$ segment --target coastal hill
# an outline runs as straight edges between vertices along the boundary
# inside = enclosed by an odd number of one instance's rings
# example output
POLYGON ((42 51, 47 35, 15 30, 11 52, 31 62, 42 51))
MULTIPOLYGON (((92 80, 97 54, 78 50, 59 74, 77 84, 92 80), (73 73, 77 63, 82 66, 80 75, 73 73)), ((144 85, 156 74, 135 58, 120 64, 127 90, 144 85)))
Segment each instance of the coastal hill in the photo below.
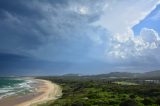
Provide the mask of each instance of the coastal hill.
POLYGON ((160 78, 160 70, 155 70, 157 71, 153 71, 141 73, 137 73, 123 72, 113 72, 106 74, 102 74, 96 75, 93 77, 97 77, 101 78, 99 77, 104 78, 102 77, 111 78, 160 78))
MULTIPOLYGON (((83 75, 84 76, 82 77, 86 77, 101 78, 101 79, 105 78, 103 79, 108 78, 160 78, 160 70, 157 70, 155 71, 146 72, 142 73, 138 73, 124 72, 113 72, 105 74, 91 75, 83 75)), ((62 76, 65 77, 75 77, 82 76, 82 75, 76 74, 66 74, 62 76)))

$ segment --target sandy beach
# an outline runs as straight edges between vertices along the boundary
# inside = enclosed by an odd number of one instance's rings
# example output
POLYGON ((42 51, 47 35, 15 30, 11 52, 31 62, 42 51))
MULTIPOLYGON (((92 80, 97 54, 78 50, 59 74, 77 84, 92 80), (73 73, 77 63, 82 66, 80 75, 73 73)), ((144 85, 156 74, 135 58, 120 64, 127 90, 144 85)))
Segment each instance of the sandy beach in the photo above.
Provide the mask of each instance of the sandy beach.
POLYGON ((36 92, 31 93, 21 96, 17 96, 5 98, 1 100, 0 101, 0 106, 36 106, 38 104, 46 102, 50 100, 54 100, 61 96, 61 89, 59 85, 58 87, 58 85, 46 80, 37 79, 33 79, 37 81, 38 81, 39 84, 35 91, 36 92))

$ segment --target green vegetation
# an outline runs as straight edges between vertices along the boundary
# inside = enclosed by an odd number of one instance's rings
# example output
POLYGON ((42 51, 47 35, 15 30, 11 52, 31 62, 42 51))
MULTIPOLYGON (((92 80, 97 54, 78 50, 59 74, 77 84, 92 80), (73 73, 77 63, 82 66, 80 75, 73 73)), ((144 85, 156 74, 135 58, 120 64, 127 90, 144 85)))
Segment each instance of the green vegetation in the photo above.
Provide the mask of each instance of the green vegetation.
MULTIPOLYGON (((95 79, 87 77, 73 76, 62 76, 60 77, 43 77, 43 79, 51 80, 52 81, 62 86, 63 90, 63 96, 55 101, 56 102, 49 102, 45 104, 39 105, 42 106, 160 106, 160 85, 158 84, 138 84, 131 82, 131 84, 128 80, 126 83, 125 79, 118 79, 114 80, 104 79, 95 79)), ((132 81, 134 81, 133 78, 132 81)))

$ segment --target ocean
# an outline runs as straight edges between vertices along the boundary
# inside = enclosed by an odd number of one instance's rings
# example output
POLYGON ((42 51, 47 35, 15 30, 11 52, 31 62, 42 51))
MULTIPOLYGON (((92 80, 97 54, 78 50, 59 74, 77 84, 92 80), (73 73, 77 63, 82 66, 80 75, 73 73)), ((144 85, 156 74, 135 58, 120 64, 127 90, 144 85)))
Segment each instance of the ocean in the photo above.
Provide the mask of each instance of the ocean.
POLYGON ((32 85, 34 84, 34 81, 30 79, 22 78, 16 78, 18 77, 10 78, 6 77, 4 78, 0 78, 0 99, 10 96, 23 95, 27 93, 31 92, 35 89, 34 88, 32 85))

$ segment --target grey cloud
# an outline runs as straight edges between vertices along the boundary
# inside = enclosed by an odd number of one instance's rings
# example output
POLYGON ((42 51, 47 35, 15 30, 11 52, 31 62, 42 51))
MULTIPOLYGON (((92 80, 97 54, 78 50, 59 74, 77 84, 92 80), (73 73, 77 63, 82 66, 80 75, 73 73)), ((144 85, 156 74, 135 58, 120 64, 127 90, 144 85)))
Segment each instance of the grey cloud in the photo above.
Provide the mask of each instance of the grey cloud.
MULTIPOLYGON (((94 7, 95 5, 96 6, 98 2, 90 1, 91 0, 85 1, 78 1, 76 2, 71 0, 65 1, 67 0, 47 1, 37 1, 39 0, 31 1, 14 1, 9 0, 5 1, 1 1, 1 6, 0 10, 2 14, 1 15, 0 28, 2 29, 0 30, 1 36, 1 44, 0 49, 3 50, 7 49, 6 50, 14 53, 14 49, 18 50, 18 51, 22 52, 29 49, 35 49, 46 43, 50 42, 55 43, 53 42, 57 42, 57 39, 78 39, 74 37, 76 36, 86 36, 87 32, 88 34, 88 29, 94 31, 92 30, 93 28, 88 24, 94 21, 99 17, 100 13, 97 13, 101 10, 94 7), (92 12, 93 10, 88 14, 86 15, 82 15, 71 9, 74 5, 79 6, 88 6, 86 7, 92 9, 96 10, 96 12, 92 12)), ((102 2, 97 6, 100 7, 100 4, 102 5, 102 2)), ((93 35, 87 35, 88 36, 95 36, 93 35)))
MULTIPOLYGON (((12 60, 8 59, 7 58, 8 62, 1 62, 1 67, 4 66, 3 68, 10 66, 15 69, 22 70, 20 69, 28 70, 50 70, 49 73, 52 73, 51 69, 55 70, 59 70, 62 72, 73 72, 77 67, 80 71, 95 70, 90 73, 96 73, 100 70, 100 72, 111 71, 117 70, 122 68, 127 70, 127 66, 132 68, 133 71, 137 67, 145 66, 147 64, 154 65, 147 61, 155 61, 155 65, 156 67, 158 62, 154 60, 160 56, 152 56, 157 53, 157 49, 153 52, 146 52, 146 55, 140 56, 131 56, 126 60, 114 58, 114 56, 106 55, 111 52, 115 52, 119 51, 126 55, 134 53, 136 54, 135 47, 135 42, 131 39, 127 42, 124 43, 114 40, 114 36, 106 29, 99 26, 95 26, 94 23, 100 18, 104 11, 106 0, 98 1, 100 0, 35 0, 31 1, 27 0, 6 0, 4 1, 0 1, 0 52, 12 54, 24 55, 31 56, 24 59, 20 57, 6 55, 5 57, 16 57, 12 60), (119 43, 121 47, 118 49, 114 49, 114 46, 118 45, 119 43), (147 54, 153 54, 146 59, 145 58, 147 54), (146 64, 144 64, 140 61, 146 61, 146 64), (61 65, 59 66, 58 64, 62 64, 63 69, 61 69, 61 65), (17 65, 22 62, 21 66, 17 65), (43 67, 37 67, 41 65, 43 67), (15 64, 13 61, 16 61, 15 64), (19 60, 14 59, 16 58, 19 60)), ((41 71, 41 73, 46 73, 43 71, 41 71)), ((122 55, 119 52, 118 55, 122 55)))

